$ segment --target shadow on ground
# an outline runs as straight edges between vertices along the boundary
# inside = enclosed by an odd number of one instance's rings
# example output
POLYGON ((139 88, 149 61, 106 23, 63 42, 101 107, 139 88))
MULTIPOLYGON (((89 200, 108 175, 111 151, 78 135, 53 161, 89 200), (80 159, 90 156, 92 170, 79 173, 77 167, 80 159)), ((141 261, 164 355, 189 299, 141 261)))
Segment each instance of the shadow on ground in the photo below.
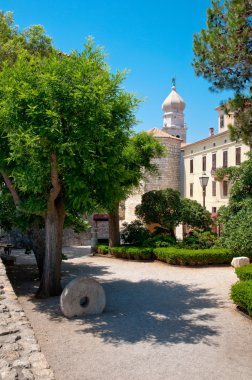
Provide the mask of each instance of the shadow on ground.
MULTIPOLYGON (((216 309, 224 306, 222 302, 207 289, 177 283, 172 281, 160 282, 149 280, 145 280, 138 282, 133 282, 118 279, 106 281, 100 280, 106 292, 107 304, 105 312, 98 316, 91 316, 75 319, 68 323, 75 323, 78 327, 76 333, 88 333, 100 338, 105 342, 116 345, 122 344, 126 342, 130 344, 146 341, 152 344, 177 344, 181 343, 196 344, 202 342, 209 345, 214 345, 212 337, 219 335, 219 329, 215 321, 216 309)), ((93 277, 100 276, 109 273, 109 268, 104 266, 88 264, 82 266, 69 263, 63 266, 63 279, 66 283, 78 275, 93 277)), ((35 312, 45 313, 49 318, 58 322, 66 321, 59 308, 59 297, 55 297, 45 300, 37 300, 32 297, 29 301, 33 302, 35 312)), ((17 277, 13 283, 13 276, 10 276, 17 295, 27 295, 27 285, 22 284, 22 280, 18 282, 17 277)))
POLYGON ((106 312, 100 316, 92 317, 86 317, 84 326, 77 332, 90 333, 101 338, 106 342, 117 344, 124 342, 132 343, 132 344, 143 341, 148 341, 153 344, 172 344, 185 343, 196 344, 200 342, 207 344, 214 344, 208 339, 215 335, 219 335, 218 328, 214 326, 215 312, 214 308, 223 306, 219 301, 205 289, 197 288, 167 281, 161 283, 147 280, 136 283, 119 280, 103 284, 107 297, 107 303, 106 312))

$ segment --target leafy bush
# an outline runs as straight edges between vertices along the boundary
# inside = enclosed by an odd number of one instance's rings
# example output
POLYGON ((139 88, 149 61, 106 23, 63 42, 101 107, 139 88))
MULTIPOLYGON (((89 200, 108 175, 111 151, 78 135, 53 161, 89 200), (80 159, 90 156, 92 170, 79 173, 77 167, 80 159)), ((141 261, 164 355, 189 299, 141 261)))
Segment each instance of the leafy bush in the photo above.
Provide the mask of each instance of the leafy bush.
POLYGON ((143 244, 143 246, 154 247, 168 247, 176 245, 176 240, 173 236, 161 234, 152 233, 149 239, 146 240, 143 244))
POLYGON ((96 248, 96 252, 99 254, 107 254, 109 251, 109 247, 106 245, 97 245, 96 248))
POLYGON ((109 252, 114 256, 118 258, 121 258, 133 260, 153 260, 154 258, 153 250, 152 248, 132 247, 128 247, 123 246, 119 247, 113 247, 109 248, 109 252))
POLYGON ((216 244, 217 240, 217 239, 216 235, 215 235, 209 231, 195 230, 193 231, 192 231, 191 235, 187 236, 180 244, 180 247, 198 249, 207 249, 212 247, 216 244))
POLYGON ((230 264, 231 260, 235 255, 228 249, 223 248, 209 249, 200 249, 196 250, 172 247, 170 248, 158 248, 154 249, 154 253, 159 260, 166 262, 170 264, 181 265, 199 265, 222 264, 230 264))
POLYGON ((250 265, 243 266, 235 269, 236 274, 241 281, 252 280, 252 264, 248 264, 250 265))
POLYGON ((252 209, 252 199, 246 199, 245 201, 233 203, 231 207, 231 205, 222 209, 220 221, 224 224, 224 229, 222 237, 220 239, 220 243, 225 246, 231 249, 239 256, 246 256, 252 258, 252 231, 251 227, 252 209))
POLYGON ((251 317, 252 315, 252 280, 248 280, 250 281, 242 281, 237 283, 232 286, 231 291, 231 297, 235 304, 236 304, 242 309, 247 312, 251 317))
POLYGON ((148 230, 144 227, 143 223, 139 220, 135 220, 130 223, 123 223, 123 228, 121 232, 121 238, 124 244, 141 245, 142 245, 144 241, 148 239, 150 234, 148 230))

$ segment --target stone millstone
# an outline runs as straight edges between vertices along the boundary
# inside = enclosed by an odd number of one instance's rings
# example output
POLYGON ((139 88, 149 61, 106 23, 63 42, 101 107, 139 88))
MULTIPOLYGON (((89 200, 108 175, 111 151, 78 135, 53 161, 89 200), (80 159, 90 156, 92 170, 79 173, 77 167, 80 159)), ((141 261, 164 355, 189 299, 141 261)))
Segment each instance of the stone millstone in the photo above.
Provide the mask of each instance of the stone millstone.
POLYGON ((102 313, 105 307, 106 301, 105 293, 103 288, 96 280, 83 277, 78 277, 70 282, 64 289, 61 295, 60 300, 60 306, 63 314, 68 318, 76 316, 86 315, 93 314, 98 314, 102 313))
POLYGON ((231 267, 232 265, 235 269, 236 268, 247 265, 251 262, 250 261, 248 257, 234 257, 231 263, 231 267))

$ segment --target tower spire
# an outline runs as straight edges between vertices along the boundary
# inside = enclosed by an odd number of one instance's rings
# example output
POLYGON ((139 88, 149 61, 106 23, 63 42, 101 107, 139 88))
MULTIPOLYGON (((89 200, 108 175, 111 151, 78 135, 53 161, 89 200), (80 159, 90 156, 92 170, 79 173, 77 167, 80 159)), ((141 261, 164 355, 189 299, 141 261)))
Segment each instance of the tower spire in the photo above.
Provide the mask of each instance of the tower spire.
POLYGON ((164 113, 163 116, 163 126, 162 130, 169 134, 181 138, 186 143, 186 131, 187 129, 185 125, 184 118, 184 113, 185 103, 181 96, 177 93, 175 85, 175 76, 172 79, 172 88, 170 93, 163 103, 162 108, 164 113))

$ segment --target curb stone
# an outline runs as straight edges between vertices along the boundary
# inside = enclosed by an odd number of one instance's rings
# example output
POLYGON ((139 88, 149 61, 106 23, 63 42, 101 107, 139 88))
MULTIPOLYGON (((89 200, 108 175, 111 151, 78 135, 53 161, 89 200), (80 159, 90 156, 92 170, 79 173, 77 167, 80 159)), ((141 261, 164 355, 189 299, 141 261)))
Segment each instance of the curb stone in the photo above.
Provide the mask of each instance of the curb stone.
POLYGON ((39 346, 33 330, 29 321, 20 305, 8 278, 6 272, 4 265, 0 259, 0 380, 55 380, 54 374, 39 346))

